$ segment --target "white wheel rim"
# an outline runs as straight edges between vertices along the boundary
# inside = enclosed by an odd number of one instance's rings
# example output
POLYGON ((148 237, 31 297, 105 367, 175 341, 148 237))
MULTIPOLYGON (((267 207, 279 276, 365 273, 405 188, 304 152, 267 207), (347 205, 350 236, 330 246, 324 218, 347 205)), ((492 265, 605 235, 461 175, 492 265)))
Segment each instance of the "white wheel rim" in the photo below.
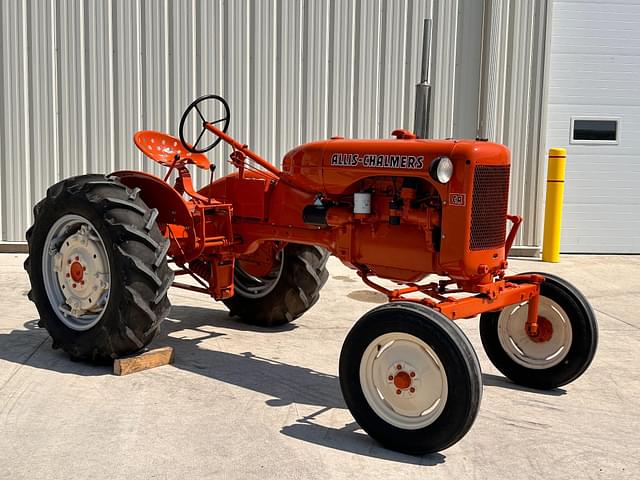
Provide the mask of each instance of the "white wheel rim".
POLYGON ((94 226, 86 218, 73 214, 68 214, 58 219, 50 229, 45 240, 42 261, 43 282, 49 301, 56 316, 69 328, 79 331, 88 330, 98 323, 105 311, 108 302, 111 283, 109 261, 103 241, 94 226))
POLYGON ((526 328, 528 309, 528 303, 517 304, 503 309, 499 316, 498 323, 498 335, 501 346, 513 361, 522 366, 533 369, 547 369, 560 363, 567 356, 572 340, 572 328, 567 314, 557 303, 550 299, 541 295, 539 305, 539 317, 543 317, 550 323, 553 330, 551 336, 547 341, 539 342, 534 341, 527 333, 526 328))
POLYGON ((419 338, 403 332, 394 332, 382 335, 369 344, 361 359, 359 375, 363 393, 369 405, 381 419, 396 427, 411 430, 423 428, 434 422, 445 408, 448 392, 447 376, 441 361, 432 348, 419 338), (407 385, 407 375, 410 382, 407 385))

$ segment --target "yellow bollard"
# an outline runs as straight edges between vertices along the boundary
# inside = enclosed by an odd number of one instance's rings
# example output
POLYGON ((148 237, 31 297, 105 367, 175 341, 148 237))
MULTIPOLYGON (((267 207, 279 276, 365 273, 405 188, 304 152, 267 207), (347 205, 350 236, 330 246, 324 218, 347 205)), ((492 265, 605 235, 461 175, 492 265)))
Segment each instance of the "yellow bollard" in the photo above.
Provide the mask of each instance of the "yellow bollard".
POLYGON ((562 148, 550 148, 548 156, 548 161, 547 184, 544 223, 542 258, 543 261, 557 263, 560 259, 560 243, 564 188, 566 157, 566 149, 562 148))

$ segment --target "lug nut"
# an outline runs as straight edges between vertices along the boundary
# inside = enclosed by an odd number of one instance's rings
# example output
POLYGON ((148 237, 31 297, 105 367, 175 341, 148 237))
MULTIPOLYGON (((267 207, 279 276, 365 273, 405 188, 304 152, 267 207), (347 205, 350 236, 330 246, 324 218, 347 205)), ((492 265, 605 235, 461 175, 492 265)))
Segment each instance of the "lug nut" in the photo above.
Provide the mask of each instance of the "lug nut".
POLYGON ((77 261, 79 261, 79 256, 76 256, 75 259, 77 261))
POLYGON ((397 389, 396 392, 399 396, 401 394, 401 390, 399 389, 397 389))
POLYGON ((402 368, 403 367, 399 364, 396 366, 397 370, 401 370, 402 368))
POLYGON ((70 276, 70 274, 68 273, 66 273, 66 277, 69 278, 70 276))
POLYGON ((74 282, 72 285, 72 288, 76 288, 76 284, 74 282))
POLYGON ((391 375, 389 375, 388 380, 391 381, 392 381, 394 377, 391 375))
POLYGON ((413 387, 411 387, 410 390, 411 393, 414 393, 415 392, 415 388, 413 387))
POLYGON ((410 376, 413 377, 415 377, 415 372, 410 372, 410 376))

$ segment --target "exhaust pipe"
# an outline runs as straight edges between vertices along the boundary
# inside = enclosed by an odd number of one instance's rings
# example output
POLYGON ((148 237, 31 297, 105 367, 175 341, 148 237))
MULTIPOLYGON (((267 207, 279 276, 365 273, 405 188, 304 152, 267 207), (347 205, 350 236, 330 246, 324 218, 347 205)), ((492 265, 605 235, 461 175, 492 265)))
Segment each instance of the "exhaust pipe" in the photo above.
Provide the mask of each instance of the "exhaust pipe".
POLYGON ((431 86, 429 82, 429 71, 431 52, 431 33, 432 19, 424 19, 423 43, 422 48, 421 77, 420 83, 416 85, 416 98, 414 124, 415 135, 419 138, 430 138, 430 112, 431 86))

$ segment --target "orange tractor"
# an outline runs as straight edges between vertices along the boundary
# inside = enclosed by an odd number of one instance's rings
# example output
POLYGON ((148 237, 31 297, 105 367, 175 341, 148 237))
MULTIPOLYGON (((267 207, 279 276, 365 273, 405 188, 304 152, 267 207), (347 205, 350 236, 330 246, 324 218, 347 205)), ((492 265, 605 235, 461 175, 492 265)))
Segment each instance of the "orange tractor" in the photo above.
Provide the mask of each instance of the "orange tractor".
POLYGON ((154 131, 138 131, 133 140, 144 154, 169 169, 163 179, 141 171, 119 171, 106 175, 85 175, 66 179, 49 188, 45 199, 34 207, 35 223, 27 233, 30 255, 25 263, 32 285, 30 295, 56 348, 62 348, 74 358, 101 361, 136 352, 149 344, 170 307, 167 292, 171 286, 202 292, 225 302, 233 316, 264 326, 279 325, 299 317, 316 303, 328 275, 325 264, 330 253, 355 270, 365 283, 388 297, 389 303, 372 310, 359 319, 346 338, 339 361, 340 385, 347 405, 361 428, 390 449, 417 454, 442 450, 460 440, 474 423, 483 393, 480 366, 472 346, 454 320, 480 315, 480 334, 486 353, 495 366, 515 383, 545 390, 569 383, 584 373, 594 355, 598 337, 594 313, 584 296, 565 280, 545 274, 506 275, 507 255, 522 218, 507 214, 510 160, 506 147, 484 141, 424 140, 405 130, 393 131, 394 140, 353 140, 337 137, 300 146, 284 155, 281 171, 226 133, 231 115, 223 98, 211 94, 198 98, 185 110, 180 123, 180 139, 154 131), (231 146, 230 162, 238 169, 196 191, 188 166, 206 169, 212 179, 215 168, 204 154, 222 141, 231 146), (189 275, 195 282, 176 282, 173 275, 189 275))

